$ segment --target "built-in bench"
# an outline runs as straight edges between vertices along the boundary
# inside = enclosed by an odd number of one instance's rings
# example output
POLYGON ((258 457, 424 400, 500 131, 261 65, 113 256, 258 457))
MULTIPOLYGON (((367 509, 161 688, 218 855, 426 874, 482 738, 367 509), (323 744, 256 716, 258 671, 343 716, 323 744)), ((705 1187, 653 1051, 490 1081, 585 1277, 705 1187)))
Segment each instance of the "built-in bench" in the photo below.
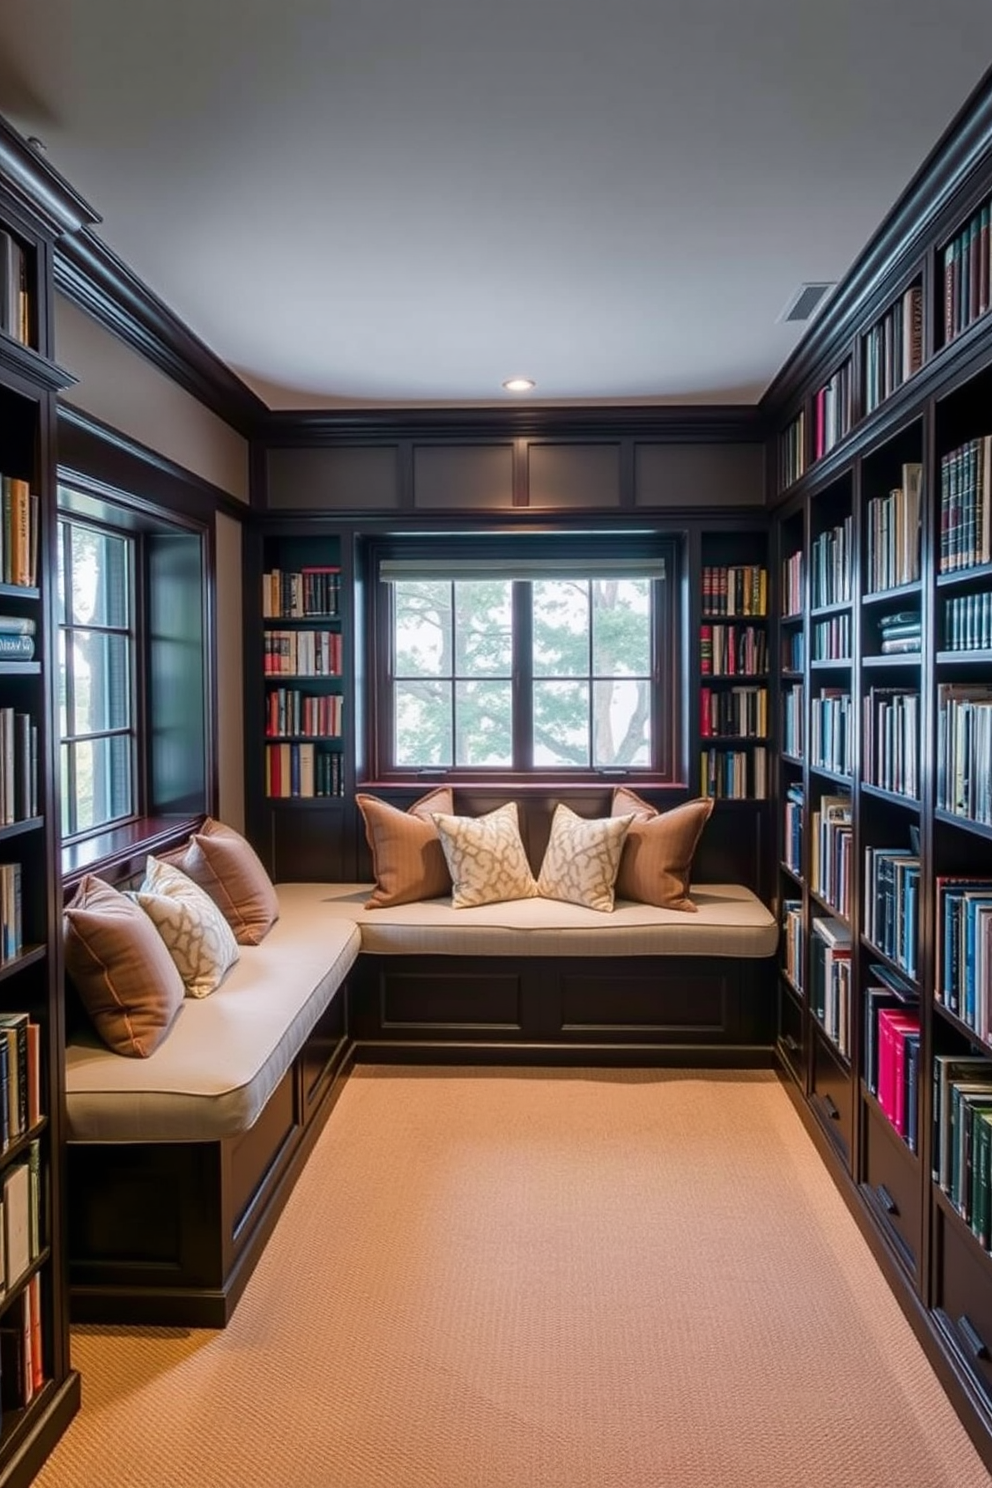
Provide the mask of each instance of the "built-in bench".
POLYGON ((446 899, 366 911, 369 884, 280 884, 280 918, 259 946, 245 946, 221 987, 204 1000, 186 999, 168 1036, 148 1059, 121 1058, 83 1027, 68 1039, 66 1066, 69 1157, 68 1219, 72 1313, 74 1320, 224 1326, 354 1059, 603 1063, 772 1064, 775 919, 750 887, 725 883, 694 884, 695 915, 619 901, 611 914, 540 898, 456 911, 446 899))

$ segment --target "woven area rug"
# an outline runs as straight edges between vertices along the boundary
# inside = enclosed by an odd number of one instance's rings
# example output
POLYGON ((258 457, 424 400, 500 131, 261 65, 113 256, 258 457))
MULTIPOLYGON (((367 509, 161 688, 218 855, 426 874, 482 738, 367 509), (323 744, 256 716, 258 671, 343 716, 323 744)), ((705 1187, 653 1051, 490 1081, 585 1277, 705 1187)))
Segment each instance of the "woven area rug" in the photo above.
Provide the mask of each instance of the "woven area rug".
POLYGON ((990 1481, 777 1079, 767 1072, 358 1069, 351 1076, 229 1327, 224 1332, 87 1327, 73 1331, 73 1360, 83 1374, 84 1408, 36 1482, 48 1488, 531 1488, 986 1488, 990 1481))

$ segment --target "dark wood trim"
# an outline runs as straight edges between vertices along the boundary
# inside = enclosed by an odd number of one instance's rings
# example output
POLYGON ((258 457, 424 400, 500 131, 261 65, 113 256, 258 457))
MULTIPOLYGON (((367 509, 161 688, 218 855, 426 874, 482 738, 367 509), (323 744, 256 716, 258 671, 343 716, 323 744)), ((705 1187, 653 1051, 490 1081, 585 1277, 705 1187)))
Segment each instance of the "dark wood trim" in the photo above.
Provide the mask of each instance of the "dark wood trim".
POLYGON ((988 70, 912 178, 905 191, 857 259, 793 353, 772 382, 759 403, 759 414, 775 422, 799 401, 800 395, 842 358, 842 351, 854 332, 867 322, 871 301, 911 258, 918 257, 922 263, 941 216, 972 174, 987 161, 992 130, 992 69, 988 70))
POLYGON ((633 1046, 602 1042, 570 1047, 559 1044, 532 1042, 513 1044, 480 1040, 452 1041, 410 1040, 401 1044, 390 1040, 363 1039, 354 1044, 354 1063, 403 1065, 441 1065, 452 1067, 490 1066, 636 1068, 774 1069, 776 1057, 770 1044, 739 1044, 724 1046, 685 1044, 676 1048, 662 1044, 641 1043, 633 1046))
POLYGON ((768 433, 763 417, 752 405, 562 406, 478 408, 467 407, 269 412, 257 432, 266 445, 282 447, 317 447, 336 444, 387 443, 401 440, 463 442, 550 437, 580 441, 626 438, 675 443, 761 443, 768 433))
POLYGON ((52 237, 74 232, 102 220, 76 190, 5 119, 0 118, 0 174, 3 178, 5 188, 18 203, 52 237))
POLYGON ((58 454, 60 478, 70 483, 77 479, 87 490, 112 496, 137 495, 171 513, 176 513, 205 525, 216 510, 243 523, 249 520, 251 507, 162 454, 71 405, 61 402, 58 411, 58 454))
POLYGON ((57 242, 53 276, 56 289, 122 341, 130 345, 225 422, 244 435, 249 437, 268 412, 265 403, 104 243, 90 231, 57 242))

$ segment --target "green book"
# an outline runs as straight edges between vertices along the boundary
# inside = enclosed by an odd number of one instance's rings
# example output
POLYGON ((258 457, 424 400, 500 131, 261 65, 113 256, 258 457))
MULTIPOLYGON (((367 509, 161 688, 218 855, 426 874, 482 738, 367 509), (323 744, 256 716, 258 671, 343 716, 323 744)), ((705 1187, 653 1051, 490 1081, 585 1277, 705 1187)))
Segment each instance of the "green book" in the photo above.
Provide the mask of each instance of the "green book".
POLYGON ((990 1249, 990 1160, 992 1156, 992 1107, 976 1107, 973 1117, 972 1161, 971 1170, 971 1214, 970 1223, 973 1232, 986 1250, 990 1249))

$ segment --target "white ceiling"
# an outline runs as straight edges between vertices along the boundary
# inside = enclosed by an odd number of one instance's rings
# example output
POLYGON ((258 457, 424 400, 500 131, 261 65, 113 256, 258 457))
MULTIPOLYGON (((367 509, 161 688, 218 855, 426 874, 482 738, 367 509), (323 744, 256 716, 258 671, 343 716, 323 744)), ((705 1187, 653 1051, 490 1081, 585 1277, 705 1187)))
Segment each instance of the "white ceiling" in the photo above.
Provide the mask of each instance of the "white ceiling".
POLYGON ((21 132, 43 139, 49 159, 102 215, 101 236, 272 408, 507 402, 500 381, 515 373, 538 380, 531 402, 755 402, 795 346, 800 330, 775 322, 801 281, 841 277, 992 59, 992 4, 980 0, 604 0, 17 0, 0 4, 0 109, 21 132))

